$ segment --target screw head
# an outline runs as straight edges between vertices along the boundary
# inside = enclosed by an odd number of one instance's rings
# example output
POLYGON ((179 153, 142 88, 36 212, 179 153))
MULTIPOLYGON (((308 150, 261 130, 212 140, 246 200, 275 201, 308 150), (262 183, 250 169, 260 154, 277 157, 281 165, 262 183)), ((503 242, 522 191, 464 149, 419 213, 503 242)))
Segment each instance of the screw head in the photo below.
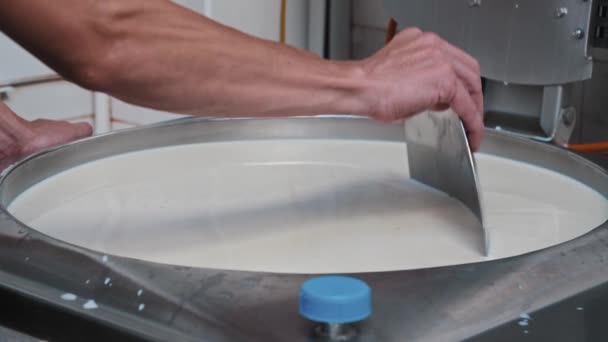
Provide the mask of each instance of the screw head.
POLYGON ((565 17, 568 13, 568 9, 565 7, 559 7, 555 12, 555 17, 557 18, 561 18, 565 17))
POLYGON ((573 31, 572 36, 576 39, 583 39, 585 36, 585 32, 582 28, 578 28, 573 31))
POLYGON ((469 0, 469 7, 480 7, 481 5, 481 0, 469 0))
POLYGON ((571 110, 567 110, 563 113, 562 118, 562 123, 567 127, 571 126, 573 124, 574 120, 574 112, 571 110))

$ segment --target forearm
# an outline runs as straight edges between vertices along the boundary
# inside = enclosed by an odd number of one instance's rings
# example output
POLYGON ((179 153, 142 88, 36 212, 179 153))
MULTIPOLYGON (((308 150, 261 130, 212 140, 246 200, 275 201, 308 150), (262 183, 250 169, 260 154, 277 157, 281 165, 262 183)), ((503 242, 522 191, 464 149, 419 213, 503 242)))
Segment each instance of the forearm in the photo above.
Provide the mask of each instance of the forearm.
POLYGON ((168 26, 160 33, 144 23, 162 21, 162 13, 151 13, 124 23, 124 40, 119 44, 116 70, 112 74, 115 78, 108 83, 104 90, 129 102, 182 113, 226 116, 245 115, 262 116, 362 112, 357 94, 360 90, 357 81, 357 69, 352 65, 327 61, 313 54, 280 44, 251 37, 196 15, 183 15, 176 12, 174 17, 166 18, 163 24, 168 26), (171 25, 169 20, 177 21, 171 25))
POLYGON ((252 37, 219 24, 164 0, 117 0, 95 1, 73 0, 52 1, 40 0, 7 0, 9 10, 0 15, 0 24, 5 31, 66 77, 92 89, 103 91, 129 102, 164 110, 191 114, 235 116, 311 115, 325 113, 349 113, 362 114, 368 111, 363 95, 360 69, 354 63, 326 61, 311 53, 252 37), (23 25, 14 19, 30 17, 35 26, 43 25, 44 30, 34 28, 24 32, 23 25))

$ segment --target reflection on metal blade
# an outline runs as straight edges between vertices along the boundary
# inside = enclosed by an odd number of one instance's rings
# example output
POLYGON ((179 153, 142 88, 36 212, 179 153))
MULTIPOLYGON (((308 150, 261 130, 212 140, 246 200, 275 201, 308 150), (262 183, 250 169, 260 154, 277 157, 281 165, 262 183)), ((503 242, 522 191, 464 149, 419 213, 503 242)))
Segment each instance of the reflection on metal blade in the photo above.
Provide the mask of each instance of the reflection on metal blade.
POLYGON ((404 124, 411 178, 445 193, 457 199, 473 212, 478 219, 482 236, 480 243, 483 253, 487 256, 489 252, 489 237, 484 225, 483 213, 479 185, 474 158, 469 146, 464 127, 456 114, 452 110, 441 112, 434 112, 430 111, 419 114, 407 120, 404 124))

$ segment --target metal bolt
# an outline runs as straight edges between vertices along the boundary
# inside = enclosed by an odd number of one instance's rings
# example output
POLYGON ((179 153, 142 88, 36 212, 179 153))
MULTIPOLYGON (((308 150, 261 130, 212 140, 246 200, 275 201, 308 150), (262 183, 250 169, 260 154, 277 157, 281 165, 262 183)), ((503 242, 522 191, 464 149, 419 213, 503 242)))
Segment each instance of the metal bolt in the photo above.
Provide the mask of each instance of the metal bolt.
POLYGON ((571 116, 570 118, 568 115, 564 114, 562 117, 562 121, 564 125, 568 127, 569 126, 572 124, 571 116))
POLYGON ((558 8, 555 12, 555 17, 558 18, 562 18, 568 14, 568 9, 564 7, 560 7, 562 8, 558 8))
POLYGON ((480 7, 481 5, 481 0, 469 0, 469 7, 480 7))
POLYGON ((575 116, 575 112, 571 109, 565 109, 562 115, 562 122, 566 127, 570 127, 574 122, 575 116))
POLYGON ((577 39, 583 39, 585 36, 585 32, 582 28, 578 28, 573 31, 572 36, 577 39))

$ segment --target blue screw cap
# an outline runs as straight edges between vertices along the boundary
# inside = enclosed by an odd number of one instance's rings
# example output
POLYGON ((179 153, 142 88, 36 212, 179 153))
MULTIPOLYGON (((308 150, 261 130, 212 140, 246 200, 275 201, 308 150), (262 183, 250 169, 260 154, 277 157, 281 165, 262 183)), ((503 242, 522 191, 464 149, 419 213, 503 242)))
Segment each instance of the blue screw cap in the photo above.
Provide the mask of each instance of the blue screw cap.
POLYGON ((351 323, 363 320, 371 314, 371 288, 364 282, 355 278, 344 276, 321 276, 309 280, 303 283, 300 293, 299 308, 301 315, 310 320, 323 323, 351 323))

